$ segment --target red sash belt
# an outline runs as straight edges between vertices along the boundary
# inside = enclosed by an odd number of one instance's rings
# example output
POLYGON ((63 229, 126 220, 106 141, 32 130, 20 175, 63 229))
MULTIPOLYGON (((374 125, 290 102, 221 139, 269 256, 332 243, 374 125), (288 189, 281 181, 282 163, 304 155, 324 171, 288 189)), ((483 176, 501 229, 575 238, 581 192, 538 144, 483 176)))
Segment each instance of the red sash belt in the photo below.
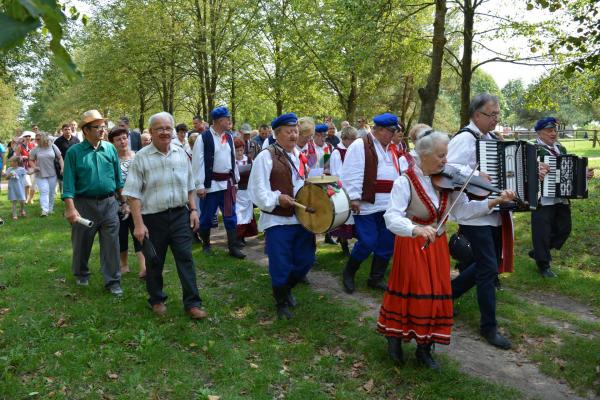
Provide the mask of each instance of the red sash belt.
POLYGON ((394 181, 390 180, 376 180, 375 183, 375 193, 390 193, 392 189, 394 181))
POLYGON ((236 188, 232 184, 231 173, 222 173, 212 172, 212 179, 216 181, 227 181, 227 188, 224 195, 224 208, 223 215, 227 217, 232 216, 233 212, 233 204, 235 203, 236 195, 236 188))

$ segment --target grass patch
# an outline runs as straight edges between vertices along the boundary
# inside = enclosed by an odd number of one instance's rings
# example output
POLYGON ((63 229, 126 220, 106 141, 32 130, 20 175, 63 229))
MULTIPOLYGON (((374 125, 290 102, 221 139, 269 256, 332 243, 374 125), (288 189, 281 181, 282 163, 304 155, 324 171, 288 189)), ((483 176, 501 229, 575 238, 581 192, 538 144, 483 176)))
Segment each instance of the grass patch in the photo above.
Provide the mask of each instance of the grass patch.
MULTIPOLYGON (((180 303, 181 293, 173 260, 169 255, 165 271, 165 289, 170 298, 168 316, 162 320, 153 316, 147 304, 145 287, 133 271, 123 278, 124 298, 116 300, 103 289, 98 268, 98 248, 94 249, 91 259, 91 286, 86 288, 76 287, 70 272, 71 251, 68 224, 57 215, 41 220, 30 206, 30 217, 16 222, 10 221, 0 229, 1 248, 0 261, 0 398, 119 399, 205 399, 215 394, 224 399, 309 399, 428 398, 516 399, 521 397, 514 390, 475 379, 460 373, 455 363, 442 357, 445 369, 440 375, 415 367, 412 357, 405 368, 395 369, 387 360, 383 339, 375 331, 374 320, 360 318, 363 311, 359 306, 348 306, 303 286, 297 290, 298 307, 295 320, 274 321, 274 307, 266 270, 250 262, 233 260, 221 252, 205 258, 196 244, 194 251, 202 297, 211 318, 196 324, 185 316, 180 303)), ((0 215, 8 215, 9 203, 0 199, 0 215)))
POLYGON ((570 140, 566 138, 559 142, 567 149, 568 153, 573 153, 585 157, 600 157, 600 145, 596 145, 594 149, 592 140, 585 140, 587 139, 579 140, 570 140))

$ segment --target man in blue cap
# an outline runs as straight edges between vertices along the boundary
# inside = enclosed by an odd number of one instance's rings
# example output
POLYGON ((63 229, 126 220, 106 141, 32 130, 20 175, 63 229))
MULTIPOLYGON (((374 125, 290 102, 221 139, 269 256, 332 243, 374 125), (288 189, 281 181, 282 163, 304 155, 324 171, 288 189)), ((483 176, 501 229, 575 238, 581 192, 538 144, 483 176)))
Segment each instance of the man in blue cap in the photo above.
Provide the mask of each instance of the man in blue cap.
POLYGON ((248 192, 252 201, 260 210, 258 229, 265 233, 266 252, 269 260, 269 271, 278 317, 289 319, 293 316, 289 308, 297 305, 291 291, 306 275, 315 262, 315 236, 301 225, 295 215, 294 200, 297 191, 303 186, 307 173, 306 157, 301 154, 296 146, 298 135, 298 119, 293 112, 276 117, 272 122, 276 142, 259 153, 253 163, 248 185, 248 192))
POLYGON ((375 125, 372 132, 368 134, 363 138, 356 139, 348 148, 342 170, 342 181, 351 202, 351 208, 354 213, 355 231, 358 240, 354 246, 351 254, 343 273, 343 285, 346 293, 353 293, 355 289, 354 277, 361 264, 369 255, 373 254, 371 270, 367 283, 369 287, 385 290, 386 286, 384 278, 388 263, 393 251, 394 236, 386 227, 383 216, 388 206, 393 183, 399 175, 398 166, 398 161, 390 146, 392 138, 399 128, 398 117, 390 113, 385 113, 372 118, 375 125))
MULTIPOLYGON (((541 277, 550 278, 557 277, 551 269, 551 249, 560 249, 569 237, 571 230, 571 218, 570 203, 567 198, 541 196, 539 208, 531 212, 531 233, 533 249, 529 251, 529 256, 535 260, 541 277)), ((557 142, 558 135, 557 130, 559 123, 555 117, 546 117, 537 121, 534 128, 537 134, 536 142, 538 153, 538 157, 563 155, 567 154, 567 149, 557 142)), ((549 165, 540 162, 540 179, 544 179, 549 171, 549 165)), ((593 176, 593 171, 588 170, 588 180, 593 176)))
POLYGON ((228 132, 231 127, 231 116, 227 107, 218 107, 211 111, 212 124, 209 129, 203 132, 200 139, 195 142, 192 158, 192 165, 197 193, 200 199, 200 226, 199 235, 203 242, 203 250, 204 254, 210 254, 210 233, 213 217, 219 207, 223 215, 223 220, 227 234, 229 253, 233 257, 241 259, 246 257, 238 247, 236 232, 237 221, 235 207, 235 186, 239 180, 239 173, 235 161, 235 150, 232 137, 228 132))

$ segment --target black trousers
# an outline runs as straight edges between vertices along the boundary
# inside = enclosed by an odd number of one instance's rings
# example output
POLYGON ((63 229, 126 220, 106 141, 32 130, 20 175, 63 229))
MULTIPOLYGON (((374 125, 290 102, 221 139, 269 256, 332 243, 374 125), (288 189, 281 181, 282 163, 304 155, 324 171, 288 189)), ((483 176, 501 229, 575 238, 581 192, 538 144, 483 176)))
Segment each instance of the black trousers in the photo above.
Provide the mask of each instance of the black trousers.
POLYGON ((551 260, 550 249, 560 249, 569 237, 572 227, 570 205, 566 204, 554 204, 541 207, 531 213, 532 239, 535 260, 539 264, 549 264, 551 260))
POLYGON ((167 247, 170 247, 175 261, 179 278, 181 283, 184 308, 200 307, 201 301, 196 281, 195 267, 192 256, 192 231, 189 225, 189 212, 185 206, 153 214, 143 215, 143 220, 149 232, 149 238, 157 253, 158 262, 152 263, 147 257, 146 262, 147 271, 146 278, 146 284, 149 295, 149 303, 152 305, 165 302, 167 297, 163 290, 163 270, 167 247))
POLYGON ((133 236, 134 228, 133 218, 130 214, 125 220, 122 219, 122 215, 123 214, 119 213, 119 246, 120 252, 128 251, 129 233, 131 236, 133 241, 134 247, 136 253, 142 251, 142 246, 137 239, 133 236))

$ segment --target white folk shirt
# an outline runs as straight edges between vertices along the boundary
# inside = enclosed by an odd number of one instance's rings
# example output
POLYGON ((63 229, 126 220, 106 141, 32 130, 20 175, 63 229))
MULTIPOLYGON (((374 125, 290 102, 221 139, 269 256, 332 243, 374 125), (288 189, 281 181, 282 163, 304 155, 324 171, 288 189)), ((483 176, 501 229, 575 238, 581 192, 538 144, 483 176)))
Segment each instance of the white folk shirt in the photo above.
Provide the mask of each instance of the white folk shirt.
MULTIPOLYGON (((545 206, 559 204, 569 204, 569 200, 567 198, 557 197, 551 198, 553 197, 548 197, 540 196, 540 202, 541 206, 545 206)), ((552 149, 555 153, 560 155, 561 152, 556 143, 551 146, 545 143, 537 137, 537 144, 548 149, 552 149)), ((542 161, 544 160, 539 160, 542 161)))
MULTIPOLYGON (((281 192, 277 190, 273 191, 270 185, 270 177, 273 165, 271 154, 269 151, 261 151, 253 162, 248 185, 248 192, 252 201, 261 211, 258 226, 259 231, 264 231, 272 226, 300 224, 295 215, 288 217, 269 214, 262 212, 262 210, 270 212, 279 204, 279 196, 281 192)), ((304 179, 297 174, 300 169, 299 151, 296 148, 294 151, 287 154, 294 163, 295 169, 291 166, 292 172, 293 193, 295 197, 297 192, 304 184, 304 179)))
POLYGON ((185 152, 181 147, 171 143, 167 154, 162 153, 152 144, 146 146, 137 152, 129 167, 127 177, 122 195, 141 200, 141 214, 152 214, 183 206, 188 203, 188 193, 195 188, 190 162, 185 152))
MULTIPOLYGON (((210 127, 211 136, 214 144, 214 155, 213 172, 222 173, 229 173, 233 167, 236 181, 239 181, 239 172, 236 165, 231 166, 231 148, 228 141, 222 142, 221 136, 229 134, 225 132, 220 136, 210 127)), ((192 167, 195 180, 196 190, 205 189, 204 185, 205 177, 204 154, 204 144, 201 134, 197 139, 193 148, 192 163, 192 167)), ((218 181, 212 180, 208 193, 210 193, 227 189, 227 181, 218 181)))
MULTIPOLYGON (((405 155, 401 155, 403 156, 400 156, 398 161, 400 172, 401 174, 406 172, 410 166, 407 158, 405 155)), ((417 154, 414 150, 410 150, 409 154, 415 159, 417 158, 417 154)))
MULTIPOLYGON (((447 164, 457 168, 464 176, 469 176, 475 167, 476 163, 476 140, 470 132, 463 132, 452 139, 448 146, 447 164)), ((500 214, 496 211, 487 215, 476 217, 457 217, 456 220, 458 224, 473 226, 501 226, 500 214)), ((480 135, 482 139, 492 139, 490 133, 482 134, 475 124, 471 121, 467 127, 480 135)), ((478 175, 477 171, 474 175, 478 175)))
MULTIPOLYGON (((362 196, 362 188, 364 176, 365 161, 364 146, 363 139, 358 138, 348 148, 342 168, 341 180, 350 200, 360 200, 362 196)), ((397 179, 399 175, 393 161, 393 156, 389 149, 389 145, 384 149, 377 139, 371 135, 374 143, 378 159, 376 180, 389 180, 393 181, 397 179)), ((360 201, 360 215, 367 215, 386 210, 388 206, 390 197, 390 193, 375 193, 375 203, 373 204, 364 201, 360 201)))
MULTIPOLYGON (((387 210, 384 215, 387 228, 396 235, 404 237, 414 237, 413 232, 414 228, 419 225, 413 223, 411 219, 406 216, 406 212, 411 198, 411 189, 408 177, 402 174, 394 183, 390 198, 390 203, 387 210)), ((455 218, 471 218, 475 216, 483 216, 492 212, 488 207, 488 200, 476 201, 469 201, 466 195, 462 193, 459 198, 451 213, 455 218)), ((439 209, 440 198, 438 196, 438 192, 434 189, 429 176, 424 176, 420 168, 416 164, 413 169, 423 188, 435 207, 439 209)), ((448 199, 447 207, 449 207, 456 198, 458 192, 453 192, 448 199)), ((437 227, 437 221, 434 226, 437 227)))
MULTIPOLYGON (((330 175, 340 177, 342 172, 342 167, 343 163, 340 151, 333 150, 331 154, 330 159, 330 175)), ((342 149, 347 149, 341 142, 335 148, 342 149)))
MULTIPOLYGON (((243 190, 239 189, 236 193, 236 207, 237 225, 244 225, 250 223, 252 219, 253 215, 253 205, 251 201, 247 190, 243 190)), ((248 158, 245 154, 241 160, 236 160, 237 167, 243 166, 248 164, 248 158)))

